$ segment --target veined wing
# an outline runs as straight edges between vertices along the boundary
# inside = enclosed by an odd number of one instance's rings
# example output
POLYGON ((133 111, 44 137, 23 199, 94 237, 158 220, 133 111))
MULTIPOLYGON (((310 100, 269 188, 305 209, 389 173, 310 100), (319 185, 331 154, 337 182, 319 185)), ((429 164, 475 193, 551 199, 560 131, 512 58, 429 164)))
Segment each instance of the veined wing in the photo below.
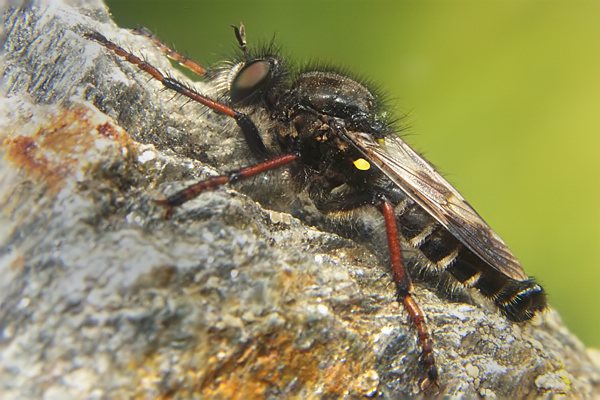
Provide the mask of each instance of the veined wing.
POLYGON ((519 262, 501 239, 466 201, 454 187, 446 180, 426 161, 399 137, 387 137, 384 144, 379 144, 369 134, 358 132, 343 132, 342 136, 355 147, 373 164, 379 169, 413 200, 422 207, 464 245, 492 267, 514 279, 523 280, 528 278, 519 262))

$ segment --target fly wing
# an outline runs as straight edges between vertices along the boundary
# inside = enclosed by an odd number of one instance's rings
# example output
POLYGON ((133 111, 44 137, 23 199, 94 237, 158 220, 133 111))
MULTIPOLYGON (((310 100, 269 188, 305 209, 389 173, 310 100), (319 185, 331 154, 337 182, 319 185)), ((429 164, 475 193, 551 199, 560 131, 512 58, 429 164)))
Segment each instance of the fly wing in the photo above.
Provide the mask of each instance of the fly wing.
POLYGON ((373 164, 379 169, 413 200, 422 207, 464 245, 492 267, 514 279, 523 280, 528 278, 519 262, 501 239, 466 201, 454 187, 446 180, 426 161, 403 141, 398 137, 388 137, 383 144, 376 142, 370 134, 346 131, 341 135, 355 147, 373 164))

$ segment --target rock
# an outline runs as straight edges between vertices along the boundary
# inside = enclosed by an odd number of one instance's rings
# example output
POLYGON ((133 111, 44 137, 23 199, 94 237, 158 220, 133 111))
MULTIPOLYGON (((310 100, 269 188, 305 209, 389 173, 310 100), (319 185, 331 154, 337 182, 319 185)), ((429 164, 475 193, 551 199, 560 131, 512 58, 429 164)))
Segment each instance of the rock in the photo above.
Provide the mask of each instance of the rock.
MULTIPOLYGON (((600 368, 552 309, 527 324, 512 324, 480 301, 451 297, 436 289, 436 282, 417 284, 415 297, 426 313, 434 340, 441 387, 421 394, 416 383, 421 378, 415 332, 396 300, 386 264, 367 246, 308 225, 315 215, 281 207, 274 199, 291 195, 285 174, 272 174, 248 184, 205 193, 179 208, 169 220, 155 200, 194 181, 252 161, 232 123, 167 92, 134 67, 83 36, 85 32, 98 31, 177 78, 188 81, 145 38, 116 27, 102 2, 78 0, 45 2, 37 0, 19 8, 14 1, 1 6, 0 153, 0 396, 4 399, 31 398, 298 398, 421 397, 435 395, 494 398, 557 397, 591 398, 600 381, 600 368), (289 215, 304 215, 303 221, 289 215)), ((210 94, 211 88, 200 83, 189 83, 210 94)))

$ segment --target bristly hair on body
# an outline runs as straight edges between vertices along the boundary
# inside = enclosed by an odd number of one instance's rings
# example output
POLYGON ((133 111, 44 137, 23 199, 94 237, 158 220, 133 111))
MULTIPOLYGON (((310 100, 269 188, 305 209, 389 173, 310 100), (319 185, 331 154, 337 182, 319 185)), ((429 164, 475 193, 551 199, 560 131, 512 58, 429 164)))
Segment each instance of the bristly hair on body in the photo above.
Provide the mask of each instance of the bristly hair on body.
POLYGON ((207 69, 170 49, 148 33, 144 32, 166 55, 195 72, 216 88, 214 97, 195 91, 192 87, 165 75, 152 66, 94 31, 85 35, 148 74, 166 88, 205 106, 209 109, 234 121, 256 163, 195 183, 159 201, 169 217, 175 208, 209 190, 248 179, 281 168, 287 169, 297 189, 305 193, 316 210, 326 216, 359 213, 363 210, 378 210, 387 245, 392 278, 396 286, 397 300, 404 306, 416 331, 424 377, 419 383, 422 390, 438 385, 438 372, 433 349, 433 340, 424 314, 414 297, 411 275, 406 267, 409 251, 419 255, 420 275, 441 281, 452 280, 466 288, 472 288, 493 302, 501 313, 514 322, 526 322, 547 306, 544 289, 525 273, 520 263, 502 240, 449 182, 438 173, 434 167, 400 138, 398 128, 391 121, 381 95, 364 80, 354 79, 343 70, 312 63, 295 68, 288 65, 273 41, 257 51, 248 49, 243 25, 233 28, 240 49, 232 61, 207 69))

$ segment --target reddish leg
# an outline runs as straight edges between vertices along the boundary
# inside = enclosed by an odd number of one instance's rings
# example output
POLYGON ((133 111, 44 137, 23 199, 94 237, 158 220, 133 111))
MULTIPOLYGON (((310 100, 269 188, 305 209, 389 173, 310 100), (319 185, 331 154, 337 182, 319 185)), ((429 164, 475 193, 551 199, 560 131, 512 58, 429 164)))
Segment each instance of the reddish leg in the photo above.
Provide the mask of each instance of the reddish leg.
POLYGON ((258 157, 264 159, 270 158, 268 152, 256 127, 252 121, 247 115, 197 92, 191 88, 172 78, 166 76, 161 72, 157 68, 112 42, 98 32, 90 32, 83 34, 86 38, 93 40, 100 44, 117 55, 124 58, 128 62, 136 66, 141 70, 151 75, 151 77, 162 83, 165 87, 174 91, 190 99, 208 107, 216 113, 228 116, 234 119, 240 128, 251 151, 258 157))
POLYGON ((155 79, 159 81, 168 88, 176 91, 181 94, 210 108, 219 114, 223 114, 234 118, 237 112, 233 109, 225 105, 215 101, 201 94, 166 76, 152 65, 114 43, 109 40, 99 33, 95 32, 85 33, 86 38, 93 40, 105 47, 135 66, 151 75, 155 79))
POLYGON ((393 206, 389 201, 383 200, 381 204, 381 210, 384 217, 387 235, 393 279, 397 288, 398 299, 403 305, 417 330, 419 343, 421 347, 421 362, 425 367, 427 374, 419 383, 421 390, 425 390, 433 384, 437 385, 438 374, 433 353, 433 343, 430 332, 425 320, 423 312, 412 296, 413 288, 411 279, 403 263, 400 243, 398 237, 398 230, 393 206))
POLYGON ((175 193, 164 200, 158 200, 159 204, 167 207, 167 217, 172 214, 172 208, 180 205, 198 196, 201 192, 217 188, 226 184, 249 178, 271 170, 276 169, 291 163, 297 160, 299 156, 291 152, 251 166, 232 171, 224 175, 212 177, 189 186, 175 193))
POLYGON ((161 52, 171 59, 177 62, 181 65, 194 73, 199 76, 204 76, 207 70, 201 65, 175 50, 169 47, 163 43, 147 29, 143 27, 133 29, 133 33, 144 36, 150 39, 161 52))

